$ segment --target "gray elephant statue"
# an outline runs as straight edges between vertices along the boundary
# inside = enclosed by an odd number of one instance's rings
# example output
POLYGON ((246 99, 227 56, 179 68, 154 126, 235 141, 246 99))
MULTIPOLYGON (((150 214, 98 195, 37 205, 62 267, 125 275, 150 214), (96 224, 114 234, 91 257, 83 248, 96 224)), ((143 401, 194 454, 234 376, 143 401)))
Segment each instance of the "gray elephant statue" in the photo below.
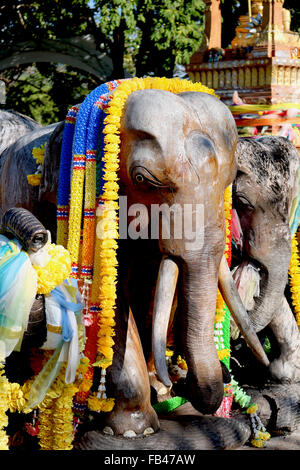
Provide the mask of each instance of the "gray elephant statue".
MULTIPOLYGON (((115 435, 125 435, 129 431, 140 437, 148 429, 159 430, 159 422, 150 400, 150 384, 146 363, 152 348, 157 376, 168 388, 170 384, 165 361, 165 335, 176 287, 178 297, 180 342, 188 367, 185 390, 185 396, 201 414, 212 414, 219 408, 224 392, 223 374, 213 338, 214 320, 218 285, 230 310, 252 350, 265 366, 269 363, 239 296, 224 257, 225 239, 224 212, 224 191, 233 181, 236 175, 236 158, 237 130, 230 111, 220 100, 210 94, 199 92, 185 92, 176 94, 156 89, 134 91, 126 100, 120 128, 120 196, 126 196, 128 207, 142 203, 149 215, 154 205, 203 207, 203 223, 199 229, 201 238, 194 234, 196 240, 175 237, 172 229, 169 237, 163 237, 160 229, 158 239, 128 238, 119 241, 117 299, 115 315, 115 340, 113 363, 107 370, 107 391, 116 401, 112 411, 106 415, 105 424, 115 435), (154 290, 153 327, 147 329, 145 323, 151 305, 154 290)), ((55 238, 58 174, 63 128, 63 122, 25 135, 2 154, 0 181, 1 210, 22 206, 34 213, 55 238), (40 185, 34 188, 28 184, 27 176, 37 171, 31 150, 42 143, 47 143, 40 185)), ((140 233, 151 228, 151 217, 140 218, 140 233)))
MULTIPOLYGON (((243 262, 235 273, 235 277, 241 279, 244 270, 249 268, 249 262, 256 275, 258 288, 247 310, 255 330, 263 335, 264 330, 268 327, 269 337, 274 339, 272 348, 277 351, 270 364, 269 371, 272 379, 280 383, 298 383, 300 379, 299 359, 300 349, 300 337, 298 327, 294 315, 286 297, 286 290, 288 283, 289 266, 292 250, 290 226, 290 214, 293 201, 298 195, 298 179, 299 157, 298 152, 294 145, 286 139, 281 137, 266 136, 255 139, 245 138, 239 140, 236 153, 238 169, 233 188, 233 206, 239 219, 241 231, 239 259, 243 262)), ((241 283, 240 289, 245 288, 241 283)))

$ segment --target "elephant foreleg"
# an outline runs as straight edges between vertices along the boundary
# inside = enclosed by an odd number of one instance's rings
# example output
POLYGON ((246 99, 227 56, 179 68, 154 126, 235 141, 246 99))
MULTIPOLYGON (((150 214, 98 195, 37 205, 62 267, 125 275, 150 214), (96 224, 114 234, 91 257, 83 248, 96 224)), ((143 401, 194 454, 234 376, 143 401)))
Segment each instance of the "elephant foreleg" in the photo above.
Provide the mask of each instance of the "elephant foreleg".
POLYGON ((119 325, 115 341, 114 357, 113 364, 108 372, 108 390, 111 396, 115 396, 115 405, 113 411, 106 417, 106 425, 112 429, 114 434, 132 437, 136 434, 137 435, 149 434, 159 429, 159 422, 156 414, 150 403, 150 386, 147 368, 138 331, 132 314, 129 307, 128 321, 121 321, 121 325, 119 325))
POLYGON ((270 373, 274 379, 282 383, 295 383, 300 382, 300 336, 297 324, 291 309, 285 297, 283 297, 280 307, 274 316, 269 325, 275 336, 281 352, 279 357, 270 363, 270 373))

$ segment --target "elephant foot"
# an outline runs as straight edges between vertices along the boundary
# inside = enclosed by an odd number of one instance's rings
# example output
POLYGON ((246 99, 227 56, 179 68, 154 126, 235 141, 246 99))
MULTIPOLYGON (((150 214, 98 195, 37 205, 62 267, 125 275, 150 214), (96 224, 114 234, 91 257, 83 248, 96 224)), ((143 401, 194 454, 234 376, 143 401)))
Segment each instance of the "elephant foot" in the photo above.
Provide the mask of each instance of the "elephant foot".
POLYGON ((119 406, 106 416, 103 429, 102 430, 104 434, 113 436, 122 436, 126 438, 132 438, 144 436, 148 436, 159 430, 159 420, 154 410, 151 406, 144 409, 139 408, 133 409, 123 408, 119 406))

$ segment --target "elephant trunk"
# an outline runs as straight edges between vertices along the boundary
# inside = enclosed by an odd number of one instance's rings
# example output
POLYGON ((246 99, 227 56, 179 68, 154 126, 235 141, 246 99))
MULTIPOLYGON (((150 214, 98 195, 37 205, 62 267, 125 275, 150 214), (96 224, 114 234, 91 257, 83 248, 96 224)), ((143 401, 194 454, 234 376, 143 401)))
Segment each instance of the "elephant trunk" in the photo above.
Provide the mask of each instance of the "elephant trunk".
POLYGON ((216 305, 218 271, 215 261, 209 256, 201 255, 201 263, 197 263, 193 260, 184 261, 182 265, 181 282, 182 306, 181 317, 182 344, 188 368, 187 381, 187 397, 195 408, 205 414, 216 412, 222 400, 224 389, 221 366, 218 358, 213 336, 214 326, 214 317, 216 305))
POLYGON ((274 241, 270 237, 270 248, 265 250, 263 254, 251 251, 251 256, 261 264, 261 276, 260 287, 261 291, 260 295, 256 300, 254 308, 248 312, 252 324, 257 332, 261 331, 271 322, 281 303, 288 280, 288 271, 291 254, 291 240, 287 226, 281 226, 277 225, 275 235, 276 237, 274 241), (274 253, 276 253, 276 257, 274 259, 274 253))
POLYGON ((269 270, 267 277, 264 281, 265 285, 263 286, 261 295, 256 301, 255 306, 252 310, 248 312, 252 324, 256 332, 258 332, 265 328, 272 320, 280 305, 284 294, 284 290, 287 283, 287 272, 278 272, 278 267, 274 276, 269 270))
POLYGON ((222 295, 236 323, 249 346, 255 355, 263 364, 267 366, 269 365, 269 361, 258 338, 240 297, 226 261, 225 256, 223 257, 220 264, 219 277, 219 287, 222 295))

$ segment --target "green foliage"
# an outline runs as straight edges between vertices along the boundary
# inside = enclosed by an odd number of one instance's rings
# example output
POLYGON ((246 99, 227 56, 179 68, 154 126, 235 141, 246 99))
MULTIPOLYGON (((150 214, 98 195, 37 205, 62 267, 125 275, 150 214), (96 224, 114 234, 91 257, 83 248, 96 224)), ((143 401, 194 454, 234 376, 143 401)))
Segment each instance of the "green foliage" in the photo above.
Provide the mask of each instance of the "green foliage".
POLYGON ((203 14, 204 16, 204 2, 201 0, 192 0, 188 1, 176 0, 155 0, 145 2, 137 1, 137 23, 140 30, 140 35, 141 39, 136 64, 137 75, 144 75, 151 72, 155 75, 165 75, 171 77, 173 74, 175 64, 181 64, 188 63, 191 54, 199 47, 201 40, 204 27, 203 14))
POLYGON ((87 0, 47 0, 32 1, 28 0, 11 0, 4 3, 1 7, 0 12, 0 44, 7 46, 8 45, 29 40, 54 39, 57 37, 67 37, 79 35, 84 33, 88 26, 88 19, 87 14, 90 10, 87 6, 87 0))
POLYGON ((6 82, 6 93, 7 97, 5 105, 1 105, 6 109, 12 109, 31 117, 38 122, 47 125, 64 119, 70 106, 82 102, 89 92, 99 84, 91 76, 82 75, 79 71, 75 71, 61 65, 53 64, 40 63, 6 70, 0 77, 6 82))
POLYGON ((130 67, 130 72, 139 76, 149 75, 172 76, 176 64, 186 63, 191 55, 197 48, 202 37, 203 25, 204 4, 203 0, 133 0, 129 2, 125 0, 95 0, 94 5, 96 22, 104 38, 104 42, 111 54, 114 65, 114 70, 120 71, 120 62, 130 67))
MULTIPOLYGON (((21 42, 51 39, 75 37, 90 34, 93 39, 97 50, 105 53, 111 57, 113 64, 112 78, 122 78, 127 75, 136 76, 154 75, 172 77, 178 65, 188 63, 190 57, 201 43, 204 27, 204 10, 205 4, 203 0, 42 0, 38 1, 22 0, 9 0, 0 5, 0 53, 21 42)), ((81 102, 88 93, 99 84, 95 77, 59 64, 39 64, 21 66, 1 72, 0 77, 6 83, 7 101, 5 106, 26 114, 45 124, 63 119, 70 105, 81 102)), ((239 16, 246 12, 248 2, 236 0, 221 0, 222 21, 222 47, 227 47, 233 37, 239 16)), ((286 0, 284 6, 291 9, 292 19, 291 29, 300 32, 300 8, 295 5, 295 0, 286 0)))
POLYGON ((38 122, 49 123, 55 120, 58 110, 57 106, 52 101, 49 95, 51 88, 51 80, 47 77, 43 76, 34 66, 30 66, 25 71, 21 71, 18 75, 13 74, 7 88, 7 98, 6 107, 9 109, 21 110, 23 114, 30 116, 38 122))

